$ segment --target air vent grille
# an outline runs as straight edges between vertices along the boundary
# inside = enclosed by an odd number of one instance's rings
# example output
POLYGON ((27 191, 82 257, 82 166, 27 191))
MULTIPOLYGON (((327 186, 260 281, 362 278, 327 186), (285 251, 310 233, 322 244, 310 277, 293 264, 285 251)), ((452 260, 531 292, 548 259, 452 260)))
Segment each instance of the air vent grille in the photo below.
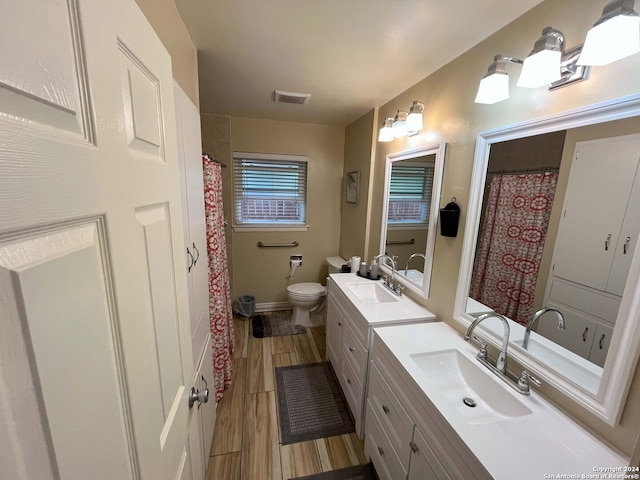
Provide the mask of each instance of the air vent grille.
POLYGON ((285 103, 302 105, 306 104, 309 100, 311 95, 309 94, 292 92, 275 90, 274 95, 274 101, 280 103, 285 103))

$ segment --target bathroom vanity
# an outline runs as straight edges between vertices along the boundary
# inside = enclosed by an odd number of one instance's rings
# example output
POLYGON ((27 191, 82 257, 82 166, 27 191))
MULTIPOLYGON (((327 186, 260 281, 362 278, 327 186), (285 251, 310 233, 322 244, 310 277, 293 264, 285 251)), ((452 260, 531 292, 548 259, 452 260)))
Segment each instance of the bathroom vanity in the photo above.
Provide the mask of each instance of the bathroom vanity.
POLYGON ((476 360, 477 346, 463 341, 456 331, 443 322, 375 329, 366 408, 365 453, 373 462, 381 480, 407 479, 541 479, 559 475, 594 475, 595 468, 626 467, 629 459, 610 448, 534 392, 526 397, 510 388, 476 360))
POLYGON ((374 281, 360 277, 352 273, 330 274, 327 286, 326 355, 334 370, 353 416, 358 436, 364 439, 364 422, 369 358, 373 337, 373 327, 435 321, 435 315, 406 296, 396 296, 383 286, 381 281, 374 281))

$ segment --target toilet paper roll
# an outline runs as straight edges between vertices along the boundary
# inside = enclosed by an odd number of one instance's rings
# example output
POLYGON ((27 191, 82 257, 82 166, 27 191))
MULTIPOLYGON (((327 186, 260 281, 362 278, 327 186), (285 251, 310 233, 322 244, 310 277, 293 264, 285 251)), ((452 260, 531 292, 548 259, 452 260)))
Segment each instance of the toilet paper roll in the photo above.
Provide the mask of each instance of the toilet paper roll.
POLYGON ((296 269, 300 266, 301 266, 302 262, 301 260, 293 259, 294 260, 290 260, 290 270, 288 274, 285 278, 292 278, 294 274, 296 269))
POLYGON ((355 256, 351 257, 350 265, 351 267, 351 272, 357 272, 359 268, 361 262, 361 258, 358 256, 355 256))

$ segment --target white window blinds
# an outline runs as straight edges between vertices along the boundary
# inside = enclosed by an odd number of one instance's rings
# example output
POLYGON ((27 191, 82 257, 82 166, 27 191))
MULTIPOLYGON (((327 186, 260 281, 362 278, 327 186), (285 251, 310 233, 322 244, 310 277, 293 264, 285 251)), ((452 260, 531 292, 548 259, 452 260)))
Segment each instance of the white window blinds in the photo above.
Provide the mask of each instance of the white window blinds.
POLYGON ((306 157, 281 155, 252 154, 235 152, 234 157, 234 185, 235 207, 235 221, 237 225, 269 226, 304 225, 306 221, 306 206, 307 164, 306 157))
POLYGON ((423 166, 393 165, 391 173, 387 224, 405 224, 428 223, 434 172, 434 165, 423 166))

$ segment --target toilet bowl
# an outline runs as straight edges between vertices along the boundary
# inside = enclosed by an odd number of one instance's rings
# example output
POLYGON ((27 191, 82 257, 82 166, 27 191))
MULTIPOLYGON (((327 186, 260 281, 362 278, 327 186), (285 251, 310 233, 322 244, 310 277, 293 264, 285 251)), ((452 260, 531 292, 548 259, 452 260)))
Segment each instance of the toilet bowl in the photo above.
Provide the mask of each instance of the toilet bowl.
POLYGON ((310 326, 310 311, 317 307, 326 294, 326 288, 319 283, 311 282, 304 282, 291 285, 287 287, 287 299, 293 306, 292 323, 308 327, 310 326))

